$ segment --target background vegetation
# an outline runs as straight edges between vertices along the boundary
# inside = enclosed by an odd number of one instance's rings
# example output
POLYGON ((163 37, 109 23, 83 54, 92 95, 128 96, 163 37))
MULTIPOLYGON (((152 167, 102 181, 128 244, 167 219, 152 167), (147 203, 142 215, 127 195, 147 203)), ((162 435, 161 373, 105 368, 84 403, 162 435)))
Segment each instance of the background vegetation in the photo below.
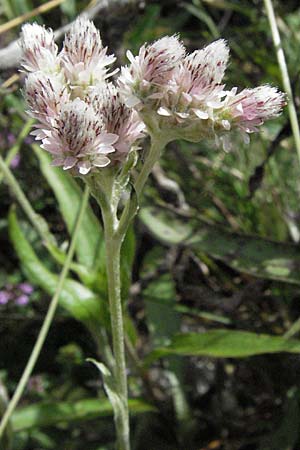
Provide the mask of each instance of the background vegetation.
MULTIPOLYGON (((123 293, 127 303, 127 342, 134 450, 296 450, 300 448, 300 344, 295 335, 298 327, 290 329, 300 315, 300 271, 299 230, 300 168, 286 110, 279 119, 267 124, 259 135, 253 136, 248 147, 237 138, 231 152, 226 153, 209 142, 199 144, 177 143, 169 146, 146 188, 140 213, 123 249, 123 293)), ((41 356, 19 407, 15 412, 0 448, 18 450, 107 450, 113 448, 114 435, 111 408, 104 395, 99 374, 85 358, 92 357, 99 359, 105 350, 105 330, 109 330, 103 246, 97 222, 102 222, 99 211, 92 199, 81 230, 74 264, 60 300, 60 306, 41 356)), ((128 1, 103 2, 94 18, 104 42, 117 56, 120 63, 125 63, 125 52, 128 47, 135 53, 141 45, 167 34, 179 33, 190 51, 221 37, 229 41, 231 60, 226 77, 227 86, 253 87, 265 83, 283 88, 263 2, 246 0, 128 1)), ((62 255, 50 255, 19 206, 13 206, 14 198, 0 173, 0 410, 4 410, 7 399, 14 391, 40 328, 63 261, 62 255)), ((23 74, 18 71, 18 61, 0 59, 0 150, 36 212, 43 216, 62 250, 66 247, 81 197, 80 186, 64 173, 49 167, 49 158, 35 146, 29 134, 31 123, 26 115, 21 91, 23 74)), ((9 24, 11 20, 45 4, 49 9, 30 18, 55 29, 65 26, 89 5, 81 0, 64 0, 47 3, 36 0, 2 0, 0 7, 0 42, 3 49, 19 36, 20 24, 9 24)), ((300 10, 299 1, 274 2, 297 107, 299 103, 300 10)))

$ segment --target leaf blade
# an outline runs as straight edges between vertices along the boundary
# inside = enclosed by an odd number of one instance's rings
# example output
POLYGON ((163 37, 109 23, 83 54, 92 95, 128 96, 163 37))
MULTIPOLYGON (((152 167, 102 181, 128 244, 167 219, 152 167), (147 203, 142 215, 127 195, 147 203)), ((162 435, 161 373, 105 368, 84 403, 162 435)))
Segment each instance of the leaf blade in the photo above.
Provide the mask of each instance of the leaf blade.
MULTIPOLYGON (((43 402, 21 408, 15 411, 12 417, 12 428, 14 432, 18 432, 46 426, 54 426, 62 422, 73 422, 91 420, 100 417, 105 417, 113 415, 113 410, 109 401, 104 398, 99 399, 91 398, 73 402, 43 402)), ((155 408, 141 399, 132 399, 128 401, 131 414, 137 414, 146 412, 155 411, 155 408)))
POLYGON ((145 365, 149 365, 154 361, 162 357, 171 355, 190 356, 206 356, 218 358, 240 358, 264 354, 284 352, 293 353, 300 353, 300 340, 288 340, 280 336, 253 333, 249 332, 224 329, 218 329, 209 331, 202 333, 189 333, 176 335, 171 341, 169 345, 155 349, 146 357, 145 365))
POLYGON ((300 252, 298 246, 287 243, 276 242, 256 236, 234 233, 220 226, 208 224, 197 219, 193 221, 180 219, 175 215, 165 211, 158 211, 153 208, 148 207, 142 209, 139 216, 150 232, 161 242, 168 245, 181 245, 192 248, 196 251, 203 252, 225 263, 239 272, 248 273, 256 277, 280 281, 300 285, 299 267, 300 263, 300 252))

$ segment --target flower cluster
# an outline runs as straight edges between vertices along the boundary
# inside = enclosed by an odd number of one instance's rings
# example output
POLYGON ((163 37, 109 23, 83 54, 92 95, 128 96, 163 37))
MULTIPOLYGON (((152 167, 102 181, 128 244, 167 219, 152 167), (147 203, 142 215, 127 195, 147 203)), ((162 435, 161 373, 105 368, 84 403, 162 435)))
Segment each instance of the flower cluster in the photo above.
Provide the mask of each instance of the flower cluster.
POLYGON ((5 305, 9 303, 12 303, 19 306, 24 306, 28 304, 30 299, 31 294, 35 291, 32 285, 26 282, 23 282, 16 285, 8 284, 2 289, 0 291, 0 305, 5 305))
POLYGON ((29 109, 29 114, 39 122, 32 134, 43 143, 41 147, 53 155, 53 165, 61 166, 75 174, 86 175, 106 166, 118 164, 124 160, 137 141, 145 136, 145 132, 162 136, 165 142, 180 138, 195 142, 205 138, 213 138, 226 149, 230 148, 231 132, 237 129, 243 136, 245 142, 249 142, 249 133, 256 132, 265 121, 279 115, 285 103, 285 96, 275 88, 266 85, 238 92, 237 88, 227 90, 222 80, 228 63, 229 50, 225 41, 221 39, 189 55, 177 36, 165 37, 149 45, 143 45, 135 57, 129 50, 127 54, 130 64, 122 68, 116 85, 108 79, 117 72, 108 72, 116 57, 107 54, 107 48, 103 47, 100 34, 92 22, 84 18, 78 18, 65 37, 62 50, 58 52, 53 32, 35 24, 27 24, 22 28, 21 43, 23 51, 23 69, 28 72, 24 93, 29 109))
POLYGON ((36 24, 27 24, 22 28, 21 45, 23 52, 22 66, 28 74, 25 83, 24 95, 29 107, 29 114, 39 122, 32 133, 36 139, 42 141, 41 147, 53 155, 53 165, 62 166, 64 170, 72 169, 73 173, 84 175, 111 164, 116 164, 127 156, 135 142, 143 136, 144 126, 135 111, 127 107, 121 99, 116 87, 106 80, 113 74, 108 72, 108 68, 115 60, 114 55, 107 55, 107 49, 103 47, 100 34, 92 22, 84 18, 78 18, 66 35, 62 49, 59 53, 54 40, 54 33, 36 24))
POLYGON ((228 61, 229 51, 225 40, 219 40, 202 49, 188 55, 177 36, 163 38, 152 44, 141 48, 138 55, 134 57, 129 51, 127 55, 131 65, 122 68, 119 84, 122 93, 128 106, 132 106, 138 111, 150 129, 163 129, 168 134, 170 139, 182 138, 196 142, 205 137, 214 137, 227 147, 230 130, 238 129, 244 134, 245 142, 249 141, 247 133, 258 131, 257 127, 269 119, 278 116, 285 103, 285 96, 275 88, 268 86, 263 86, 253 89, 245 89, 238 93, 236 88, 227 91, 222 81, 228 61))

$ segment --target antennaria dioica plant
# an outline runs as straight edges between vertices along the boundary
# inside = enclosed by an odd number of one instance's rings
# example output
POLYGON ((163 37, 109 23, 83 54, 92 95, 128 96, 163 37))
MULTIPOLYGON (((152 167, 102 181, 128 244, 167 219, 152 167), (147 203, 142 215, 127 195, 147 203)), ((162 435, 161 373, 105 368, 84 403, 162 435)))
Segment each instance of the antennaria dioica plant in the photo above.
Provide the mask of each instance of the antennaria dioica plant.
MULTIPOLYGON (((285 103, 285 96, 275 88, 265 85, 252 89, 227 89, 222 81, 229 57, 229 50, 224 40, 219 40, 189 55, 178 36, 165 37, 153 43, 142 46, 137 56, 128 51, 129 65, 119 71, 108 71, 116 58, 103 47, 99 32, 91 21, 80 17, 66 35, 62 50, 58 52, 53 32, 35 24, 28 24, 23 27, 21 39, 23 54, 22 66, 27 75, 24 88, 24 95, 29 109, 28 114, 37 121, 36 128, 32 133, 41 144, 42 148, 52 156, 52 164, 85 182, 85 203, 89 190, 100 207, 103 221, 109 306, 112 342, 112 358, 109 349, 104 363, 92 360, 102 374, 106 391, 114 410, 118 450, 130 450, 128 394, 125 353, 124 313, 121 295, 121 250, 129 228, 138 210, 139 200, 148 177, 168 143, 180 139, 195 143, 207 138, 226 150, 230 150, 232 133, 239 134, 245 143, 249 143, 249 134, 259 131, 259 127, 266 121, 279 115, 285 103), (141 146, 145 147, 141 158, 141 146)), ((3 431, 24 387, 42 345, 33 356, 33 363, 25 374, 17 394, 3 418, 0 430, 3 431)), ((71 263, 79 220, 83 213, 83 208, 79 217, 54 303, 57 304, 64 277, 71 263)), ((47 330, 42 334, 40 345, 45 337, 51 321, 47 320, 47 330)), ((33 212, 27 206, 28 216, 33 212)))

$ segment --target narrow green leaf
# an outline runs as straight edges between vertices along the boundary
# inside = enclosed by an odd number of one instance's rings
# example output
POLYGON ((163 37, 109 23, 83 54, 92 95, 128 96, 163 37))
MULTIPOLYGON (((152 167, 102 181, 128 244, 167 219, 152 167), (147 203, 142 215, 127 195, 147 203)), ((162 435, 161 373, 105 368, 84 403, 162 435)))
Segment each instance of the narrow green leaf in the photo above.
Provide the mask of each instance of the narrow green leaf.
POLYGON ((158 348, 151 352, 146 359, 146 365, 162 357, 170 355, 193 356, 206 356, 220 358, 239 358, 268 353, 288 352, 289 353, 300 353, 300 340, 288 340, 280 336, 275 336, 263 334, 258 334, 242 331, 235 331, 224 329, 212 330, 202 333, 195 333, 179 334, 175 336, 167 346, 158 348))
MULTIPOLYGON (((42 172, 53 190, 59 204, 60 210, 66 223, 69 233, 71 233, 73 228, 81 200, 82 192, 79 186, 73 178, 67 173, 58 168, 51 166, 51 159, 49 155, 40 149, 37 145, 33 145, 34 150, 39 160, 42 172)), ((82 222, 77 241, 76 252, 79 262, 88 267, 95 269, 99 264, 99 256, 101 252, 101 248, 104 244, 102 231, 100 223, 90 207, 88 207, 82 222)), ((101 263, 104 264, 103 257, 101 263)))
POLYGON ((276 280, 300 285, 300 251, 299 246, 287 243, 280 243, 254 236, 233 233, 220 226, 207 224, 198 219, 192 220, 180 219, 172 213, 148 207, 141 210, 139 216, 152 234, 163 243, 169 245, 180 245, 191 247, 197 251, 204 252, 215 258, 224 262, 234 269, 262 278, 276 280))
MULTIPOLYGON (((21 262, 22 269, 30 281, 43 289, 50 295, 54 295, 58 280, 58 276, 49 271, 45 266, 38 258, 31 245, 27 240, 18 222, 15 210, 12 208, 9 214, 9 234, 15 250, 21 262)), ((78 320, 84 322, 93 332, 99 326, 99 322, 102 316, 101 311, 101 300, 90 290, 81 284, 68 278, 64 283, 64 287, 60 297, 60 305, 66 309, 72 316, 78 320)))
MULTIPOLYGON (((93 398, 91 399, 86 399, 75 402, 55 402, 50 403, 42 402, 21 408, 15 411, 12 417, 12 428, 14 432, 18 432, 46 426, 54 426, 63 422, 70 423, 80 421, 85 421, 101 417, 111 416, 113 412, 112 406, 108 400, 104 398, 98 399, 93 398)), ((155 408, 141 399, 133 399, 129 401, 129 409, 132 414, 136 414, 155 411, 155 408)))

